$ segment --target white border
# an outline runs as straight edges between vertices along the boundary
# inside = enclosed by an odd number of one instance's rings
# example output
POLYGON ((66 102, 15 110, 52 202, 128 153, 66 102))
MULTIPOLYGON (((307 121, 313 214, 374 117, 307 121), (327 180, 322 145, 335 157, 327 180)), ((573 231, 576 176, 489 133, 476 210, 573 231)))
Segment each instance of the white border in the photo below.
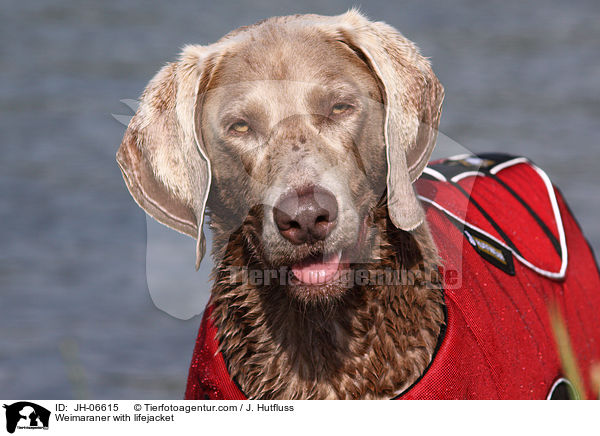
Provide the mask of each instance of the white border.
POLYGON ((459 174, 451 178, 450 181, 455 183, 465 178, 472 176, 484 175, 484 174, 478 171, 468 171, 459 174))
POLYGON ((444 181, 444 182, 448 181, 443 174, 442 174, 436 170, 435 170, 430 167, 425 167, 423 172, 440 181, 444 181))

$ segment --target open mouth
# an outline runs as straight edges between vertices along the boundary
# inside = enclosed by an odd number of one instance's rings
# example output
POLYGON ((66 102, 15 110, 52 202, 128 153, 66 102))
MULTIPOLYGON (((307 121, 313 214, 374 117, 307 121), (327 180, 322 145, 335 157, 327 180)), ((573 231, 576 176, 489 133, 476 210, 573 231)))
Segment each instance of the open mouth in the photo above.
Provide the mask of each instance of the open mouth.
POLYGON ((310 256, 298 262, 294 263, 291 267, 294 277, 295 284, 309 285, 309 286, 329 284, 340 279, 341 273, 344 269, 348 269, 350 265, 352 254, 358 253, 363 245, 366 235, 366 216, 361 225, 358 238, 355 244, 351 247, 333 252, 321 254, 316 256, 310 256))
POLYGON ((341 267, 348 263, 343 261, 343 253, 340 249, 339 251, 332 253, 314 257, 310 257, 292 265, 291 269, 298 282, 307 285, 322 285, 334 281, 339 278, 341 267))

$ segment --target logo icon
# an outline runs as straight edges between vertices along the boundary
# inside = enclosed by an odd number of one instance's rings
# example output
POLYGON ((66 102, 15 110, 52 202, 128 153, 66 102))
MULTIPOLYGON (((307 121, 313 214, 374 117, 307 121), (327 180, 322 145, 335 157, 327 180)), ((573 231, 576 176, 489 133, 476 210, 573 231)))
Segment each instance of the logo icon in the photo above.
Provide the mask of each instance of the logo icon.
POLYGON ((14 433, 15 429, 48 429, 50 415, 50 411, 43 407, 31 402, 22 401, 7 405, 2 405, 6 410, 6 428, 9 433, 14 433))

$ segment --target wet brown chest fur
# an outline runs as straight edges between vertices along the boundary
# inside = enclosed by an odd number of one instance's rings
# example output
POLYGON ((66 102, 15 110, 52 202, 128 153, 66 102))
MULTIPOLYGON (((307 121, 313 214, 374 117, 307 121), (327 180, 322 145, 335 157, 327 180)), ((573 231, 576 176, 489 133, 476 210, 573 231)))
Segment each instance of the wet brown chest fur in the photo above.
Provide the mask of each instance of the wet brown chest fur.
POLYGON ((263 268, 243 231, 238 231, 225 242, 220 223, 213 221, 215 232, 215 253, 221 252, 223 261, 214 272, 215 284, 212 291, 213 319, 218 329, 218 339, 231 375, 250 399, 382 399, 394 397, 415 382, 429 364, 444 322, 443 295, 437 276, 437 255, 426 224, 410 233, 395 229, 391 224, 384 208, 380 208, 374 221, 381 236, 379 256, 368 264, 352 265, 375 275, 377 271, 395 271, 408 273, 402 283, 380 283, 353 286, 339 298, 311 303, 302 302, 292 297, 278 284, 251 285, 232 276, 232 267, 263 268))

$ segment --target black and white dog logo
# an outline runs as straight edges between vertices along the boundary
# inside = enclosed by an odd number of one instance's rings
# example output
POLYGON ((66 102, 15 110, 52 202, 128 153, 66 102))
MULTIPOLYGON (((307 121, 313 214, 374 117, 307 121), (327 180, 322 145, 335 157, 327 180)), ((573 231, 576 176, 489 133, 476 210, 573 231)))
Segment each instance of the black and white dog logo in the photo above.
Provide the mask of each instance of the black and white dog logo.
POLYGON ((43 407, 31 402, 22 401, 7 405, 2 406, 6 409, 6 428, 9 433, 14 433, 15 429, 48 429, 50 415, 50 411, 43 407))

